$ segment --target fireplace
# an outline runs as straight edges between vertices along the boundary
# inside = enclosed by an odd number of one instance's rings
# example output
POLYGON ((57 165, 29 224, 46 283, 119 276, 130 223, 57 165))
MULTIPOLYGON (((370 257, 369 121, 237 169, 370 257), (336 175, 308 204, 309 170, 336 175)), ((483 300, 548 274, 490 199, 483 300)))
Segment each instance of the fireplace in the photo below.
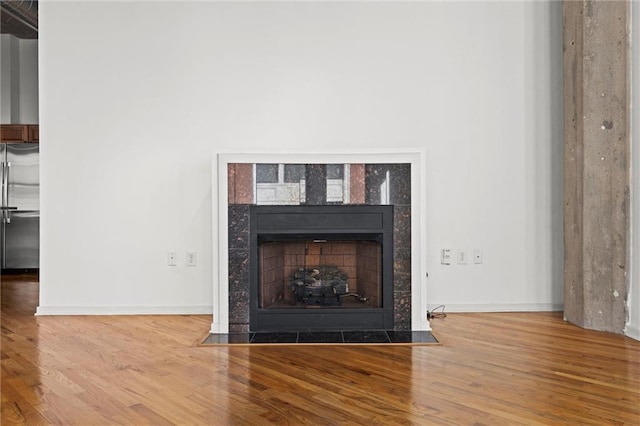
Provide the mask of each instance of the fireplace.
POLYGON ((389 205, 373 205, 267 206, 253 205, 249 208, 250 322, 250 331, 280 331, 394 329, 393 239, 394 207, 389 205))
MULTIPOLYGON (((259 310, 275 310, 267 315, 293 313, 298 307, 319 312, 301 318, 331 313, 337 316, 351 316, 350 310, 377 310, 379 327, 400 331, 428 330, 426 290, 425 224, 424 220, 425 200, 419 184, 425 180, 424 155, 419 152, 398 150, 389 153, 315 154, 215 154, 213 180, 213 240, 218 242, 214 246, 214 312, 211 333, 247 333, 254 330, 252 323, 259 310), (302 233, 283 231, 282 226, 292 223, 279 223, 275 229, 260 231, 260 242, 271 246, 264 255, 259 253, 257 235, 250 236, 251 210, 272 208, 293 211, 297 208, 337 209, 342 215, 343 208, 367 209, 385 207, 392 222, 392 243, 382 241, 385 231, 367 232, 358 219, 352 231, 338 226, 326 234, 324 229, 307 229, 302 233), (363 275, 362 259, 346 259, 342 265, 331 260, 313 263, 307 259, 295 266, 305 274, 318 274, 323 287, 302 288, 293 295, 289 293, 294 278, 291 270, 276 272, 280 267, 279 252, 290 252, 294 244, 303 244, 310 255, 345 250, 352 252, 368 245, 381 252, 380 269, 383 274, 391 274, 391 278, 381 282, 379 303, 371 291, 363 286, 378 284, 363 275), (281 276, 279 286, 273 281, 270 285, 276 289, 261 290, 262 299, 251 298, 253 292, 258 293, 258 271, 251 268, 258 263, 259 255, 268 258, 272 268, 271 273, 281 276), (331 300, 325 284, 327 268, 339 269, 335 274, 347 274, 348 290, 332 282, 330 286, 342 297, 331 300), (351 273, 355 261, 360 265, 355 277, 351 273), (297 297, 297 306, 291 302, 293 296, 297 297), (392 326, 388 326, 389 317, 393 317, 392 326)), ((338 222, 343 225, 351 220, 348 215, 338 222)), ((366 323, 361 329, 372 329, 366 323)))

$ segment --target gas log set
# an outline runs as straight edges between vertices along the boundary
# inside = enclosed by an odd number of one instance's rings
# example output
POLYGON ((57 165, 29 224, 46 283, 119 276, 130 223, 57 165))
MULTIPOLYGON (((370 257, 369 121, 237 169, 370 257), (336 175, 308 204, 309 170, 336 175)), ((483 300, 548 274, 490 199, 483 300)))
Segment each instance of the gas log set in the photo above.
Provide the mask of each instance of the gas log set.
POLYGON ((351 296, 356 298, 362 302, 366 302, 367 298, 357 294, 349 292, 348 275, 341 271, 336 266, 321 266, 317 268, 301 268, 292 274, 289 281, 289 286, 296 298, 296 302, 306 305, 313 306, 341 306, 343 297, 351 296))

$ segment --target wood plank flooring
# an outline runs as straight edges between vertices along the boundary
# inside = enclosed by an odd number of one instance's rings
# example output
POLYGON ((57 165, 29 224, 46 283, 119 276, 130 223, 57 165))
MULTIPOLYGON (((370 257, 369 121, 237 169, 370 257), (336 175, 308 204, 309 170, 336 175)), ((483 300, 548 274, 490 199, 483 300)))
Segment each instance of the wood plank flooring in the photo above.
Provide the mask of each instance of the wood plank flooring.
POLYGON ((209 330, 211 316, 82 316, 34 317, 39 284, 33 276, 2 276, 1 313, 1 424, 120 425, 253 425, 270 424, 293 425, 537 425, 640 425, 640 342, 621 336, 585 330, 563 322, 560 313, 450 314, 431 323, 441 346, 198 346, 209 330))

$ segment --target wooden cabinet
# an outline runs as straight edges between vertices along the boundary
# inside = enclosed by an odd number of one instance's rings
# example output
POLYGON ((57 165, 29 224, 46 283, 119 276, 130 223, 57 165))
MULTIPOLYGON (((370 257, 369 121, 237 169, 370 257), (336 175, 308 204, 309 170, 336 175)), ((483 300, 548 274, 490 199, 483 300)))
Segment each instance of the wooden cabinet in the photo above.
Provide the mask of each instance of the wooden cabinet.
POLYGON ((28 125, 28 142, 40 143, 39 142, 39 125, 28 125))
POLYGON ((0 127, 0 142, 39 142, 39 125, 26 125, 6 124, 2 124, 0 127))
POLYGON ((28 139, 28 127, 24 125, 0 125, 0 138, 2 142, 26 142, 28 139))

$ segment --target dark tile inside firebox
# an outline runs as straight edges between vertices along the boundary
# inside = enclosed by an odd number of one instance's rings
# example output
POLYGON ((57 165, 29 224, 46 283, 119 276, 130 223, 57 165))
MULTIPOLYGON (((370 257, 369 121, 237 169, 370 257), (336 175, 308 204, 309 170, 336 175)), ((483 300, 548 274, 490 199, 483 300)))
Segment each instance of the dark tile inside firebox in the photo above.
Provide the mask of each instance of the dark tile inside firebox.
POLYGON ((344 340, 345 343, 391 343, 386 331, 382 330, 374 330, 372 331, 347 331, 343 332, 344 340))
POLYGON ((341 331, 337 331, 335 332, 300 332, 298 338, 298 343, 343 343, 343 336, 341 331))
POLYGON ((271 333, 267 332, 260 332, 255 334, 251 342, 252 343, 297 343, 298 333, 294 332, 275 332, 271 333))

